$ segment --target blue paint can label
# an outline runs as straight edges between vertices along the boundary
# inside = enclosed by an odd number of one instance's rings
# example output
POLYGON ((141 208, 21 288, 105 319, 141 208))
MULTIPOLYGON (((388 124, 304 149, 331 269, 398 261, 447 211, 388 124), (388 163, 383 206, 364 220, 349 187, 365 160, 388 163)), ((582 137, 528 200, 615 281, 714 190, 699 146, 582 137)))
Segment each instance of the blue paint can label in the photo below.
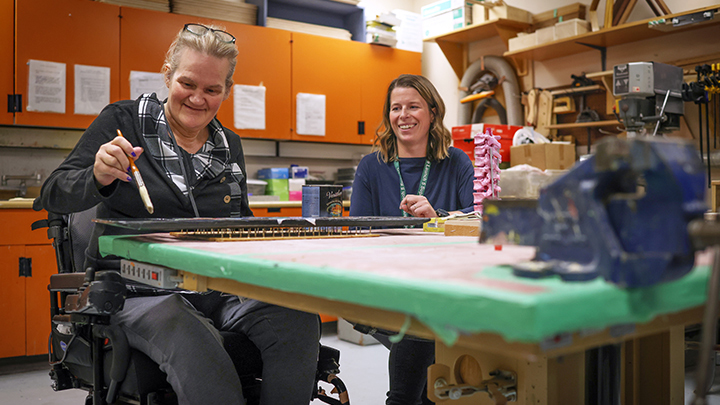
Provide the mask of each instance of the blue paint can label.
POLYGON ((342 185, 304 185, 302 189, 302 217, 323 217, 342 216, 343 209, 342 200, 342 185))

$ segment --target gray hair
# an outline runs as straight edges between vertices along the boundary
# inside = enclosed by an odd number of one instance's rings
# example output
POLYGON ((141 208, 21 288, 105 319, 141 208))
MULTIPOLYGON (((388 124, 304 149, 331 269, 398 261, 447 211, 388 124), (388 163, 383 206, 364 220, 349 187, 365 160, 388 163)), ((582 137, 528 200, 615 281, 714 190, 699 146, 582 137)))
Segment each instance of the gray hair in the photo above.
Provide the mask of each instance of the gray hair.
MULTIPOLYGON (((169 67, 165 73, 168 77, 172 77, 180 64, 180 56, 185 49, 192 49, 210 56, 228 59, 230 68, 227 76, 225 80, 226 92, 229 92, 233 84, 233 76, 239 52, 235 43, 223 42, 209 30, 206 34, 200 36, 187 31, 183 28, 179 33, 167 51, 164 64, 169 67)), ((212 25, 205 25, 212 30, 224 30, 223 27, 212 25)))

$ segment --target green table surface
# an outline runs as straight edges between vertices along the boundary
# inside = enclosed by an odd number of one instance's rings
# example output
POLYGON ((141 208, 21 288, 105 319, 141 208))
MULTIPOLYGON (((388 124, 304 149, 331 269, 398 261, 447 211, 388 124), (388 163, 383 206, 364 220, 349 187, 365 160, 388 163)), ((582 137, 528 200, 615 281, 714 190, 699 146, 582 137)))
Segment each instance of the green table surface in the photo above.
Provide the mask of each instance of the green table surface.
POLYGON ((584 282, 565 282, 556 277, 534 279, 515 277, 506 263, 530 260, 534 254, 533 247, 505 246, 499 251, 492 246, 481 244, 473 237, 447 237, 441 234, 409 230, 384 231, 378 237, 294 240, 215 242, 179 240, 166 234, 135 236, 105 236, 100 238, 100 250, 103 255, 112 254, 125 258, 191 272, 204 276, 226 278, 249 284, 403 313, 422 322, 447 344, 452 345, 460 334, 486 332, 497 333, 509 341, 540 342, 561 333, 601 329, 616 325, 648 322, 659 315, 676 312, 701 305, 705 302, 710 266, 699 265, 681 279, 647 288, 623 289, 601 279, 584 282))

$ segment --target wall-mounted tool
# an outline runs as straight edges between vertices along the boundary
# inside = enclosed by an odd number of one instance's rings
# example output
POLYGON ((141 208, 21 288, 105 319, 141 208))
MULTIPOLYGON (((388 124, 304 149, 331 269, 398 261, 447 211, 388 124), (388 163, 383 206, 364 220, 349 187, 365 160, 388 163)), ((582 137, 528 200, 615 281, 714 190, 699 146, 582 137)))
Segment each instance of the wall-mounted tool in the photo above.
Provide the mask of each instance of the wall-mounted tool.
POLYGON ((558 97, 553 99, 553 111, 552 109, 553 114, 564 114, 577 112, 576 111, 575 103, 573 98, 569 96, 558 97))
MULTIPOLYGON (((478 77, 481 78, 489 73, 496 78, 503 78, 503 80, 498 79, 498 85, 502 87, 503 93, 505 100, 505 106, 493 98, 487 98, 481 101, 486 107, 490 107, 499 111, 502 107, 502 110, 506 110, 506 121, 502 122, 503 124, 520 126, 524 124, 524 116, 520 100, 521 96, 516 75, 511 65, 501 56, 495 56, 487 55, 482 58, 474 62, 466 69, 461 80, 459 96, 462 99, 469 95, 471 86, 478 82, 478 77), (489 105, 490 101, 485 100, 493 100, 493 105, 489 105), (484 100, 487 104, 483 103, 484 100)), ((458 125, 464 125, 473 123, 473 115, 478 116, 478 108, 473 112, 471 103, 460 103, 458 111, 458 125)))
POLYGON ((684 112, 684 106, 682 94, 683 78, 683 72, 681 68, 656 62, 635 62, 615 66, 613 72, 613 94, 617 97, 621 97, 618 103, 618 117, 625 127, 629 137, 641 134, 647 134, 650 128, 654 128, 653 135, 679 129, 680 118, 684 112))
MULTIPOLYGON (((698 105, 698 113, 699 143, 700 153, 703 157, 703 120, 702 105, 705 105, 705 154, 707 167, 708 179, 707 187, 711 186, 711 163, 710 142, 709 105, 712 94, 720 91, 720 77, 717 73, 718 68, 707 64, 694 67, 697 74, 697 81, 689 83, 683 83, 682 88, 682 97, 684 101, 692 102, 698 105)), ((717 133, 717 124, 715 131, 717 133)), ((715 111, 716 116, 718 111, 715 111)))

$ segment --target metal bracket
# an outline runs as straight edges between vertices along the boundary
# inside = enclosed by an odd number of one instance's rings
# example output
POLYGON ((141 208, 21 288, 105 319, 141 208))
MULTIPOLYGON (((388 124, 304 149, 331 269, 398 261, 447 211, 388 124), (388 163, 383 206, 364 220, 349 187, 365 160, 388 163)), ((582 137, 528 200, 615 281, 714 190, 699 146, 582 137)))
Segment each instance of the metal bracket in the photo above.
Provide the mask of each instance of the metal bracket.
POLYGON ((503 405, 509 402, 515 402, 517 399, 517 376, 515 372, 497 369, 489 373, 492 378, 482 381, 478 386, 474 386, 466 384, 460 385, 451 385, 443 378, 439 378, 434 381, 435 396, 442 400, 457 400, 463 397, 470 396, 477 392, 487 392, 496 405, 503 405))
POLYGON ((599 50, 601 54, 601 71, 605 71, 606 69, 607 51, 606 47, 590 44, 579 42, 577 42, 578 44, 586 46, 595 49, 599 50))

